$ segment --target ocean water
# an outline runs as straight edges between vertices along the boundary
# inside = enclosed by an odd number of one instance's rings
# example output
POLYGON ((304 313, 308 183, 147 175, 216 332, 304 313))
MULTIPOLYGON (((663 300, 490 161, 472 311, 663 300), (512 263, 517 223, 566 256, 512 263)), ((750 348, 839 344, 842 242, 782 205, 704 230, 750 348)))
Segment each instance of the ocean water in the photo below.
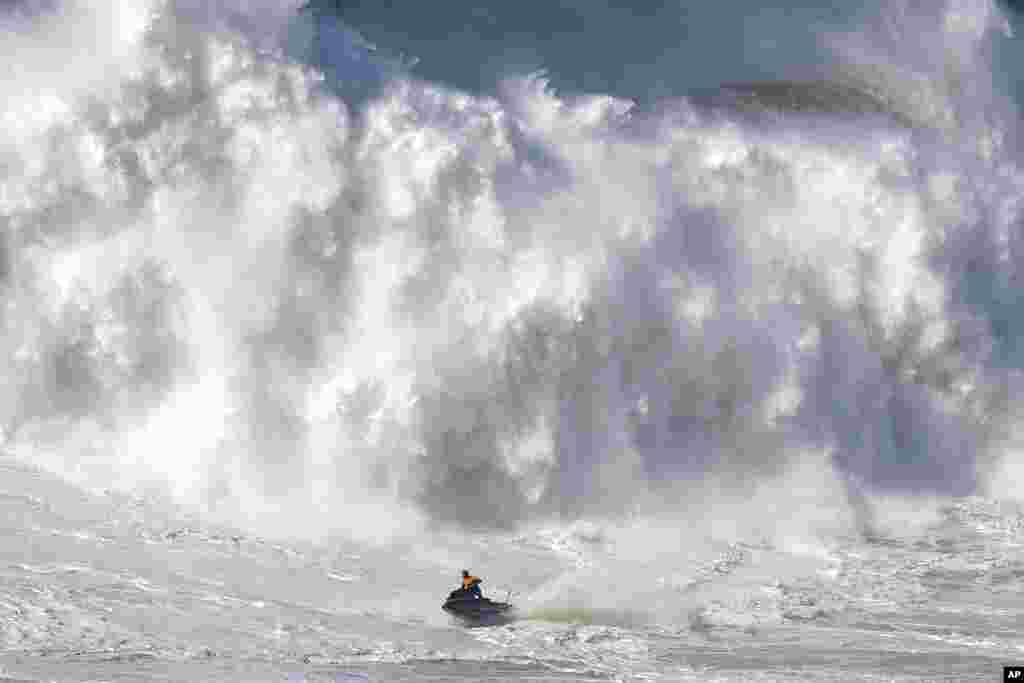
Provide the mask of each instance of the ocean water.
POLYGON ((758 9, 733 0, 716 3, 476 3, 472 12, 415 3, 153 0, 0 3, 0 494, 0 681, 998 681, 1004 665, 1024 664, 1024 344, 1024 190, 1020 18, 1012 6, 983 0, 895 1, 854 8, 795 2, 758 9), (470 629, 439 610, 463 567, 484 578, 484 593, 517 606, 511 623, 470 629))

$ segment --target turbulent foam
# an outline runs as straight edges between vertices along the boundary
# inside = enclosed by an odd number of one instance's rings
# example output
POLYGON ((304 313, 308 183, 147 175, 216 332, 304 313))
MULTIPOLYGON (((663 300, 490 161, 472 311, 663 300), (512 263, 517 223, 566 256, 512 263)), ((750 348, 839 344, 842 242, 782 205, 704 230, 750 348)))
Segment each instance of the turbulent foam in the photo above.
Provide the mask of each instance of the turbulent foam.
POLYGON ((680 100, 646 114, 611 96, 559 96, 539 77, 510 80, 496 96, 470 94, 400 76, 362 110, 352 111, 322 86, 323 74, 265 47, 289 33, 290 4, 250 15, 242 5, 207 11, 191 3, 124 3, 75 10, 108 32, 101 45, 56 16, 24 29, 3 48, 24 58, 47 46, 47 58, 3 85, 5 133, 0 133, 0 274, 6 394, 0 405, 6 449, 90 485, 153 489, 275 532, 323 534, 340 527, 372 538, 410 530, 425 519, 504 527, 541 514, 618 513, 643 503, 681 510, 680 491, 704 500, 719 493, 787 500, 789 481, 809 490, 797 515, 806 522, 837 499, 857 511, 875 488, 962 494, 986 487, 991 472, 1012 471, 1018 359, 1014 289, 1022 192, 1012 113, 991 83, 986 39, 1002 23, 993 5, 981 2, 903 12, 897 19, 929 36, 930 61, 904 55, 901 43, 878 26, 836 41, 848 67, 887 94, 910 82, 921 85, 906 111, 939 125, 899 126, 877 119, 787 116, 766 123, 703 113, 680 100))

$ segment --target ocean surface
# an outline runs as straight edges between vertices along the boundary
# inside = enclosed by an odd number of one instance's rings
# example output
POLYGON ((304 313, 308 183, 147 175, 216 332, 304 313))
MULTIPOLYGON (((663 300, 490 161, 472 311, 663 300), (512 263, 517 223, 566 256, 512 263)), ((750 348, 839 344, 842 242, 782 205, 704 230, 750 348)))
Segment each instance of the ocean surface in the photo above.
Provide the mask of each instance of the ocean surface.
POLYGON ((859 5, 650 2, 394 3, 265 0, 0 1, 0 520, 0 682, 173 681, 995 681, 1024 658, 1024 75, 1020 9, 992 0, 896 0, 859 5), (517 606, 510 623, 468 628, 439 609, 464 568, 483 578, 484 593, 517 606))

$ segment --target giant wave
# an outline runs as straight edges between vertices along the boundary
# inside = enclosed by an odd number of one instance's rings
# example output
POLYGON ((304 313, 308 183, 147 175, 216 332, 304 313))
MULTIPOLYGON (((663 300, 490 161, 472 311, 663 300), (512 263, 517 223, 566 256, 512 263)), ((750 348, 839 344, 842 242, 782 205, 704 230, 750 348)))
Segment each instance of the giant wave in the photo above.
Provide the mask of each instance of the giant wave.
POLYGON ((542 518, 686 508, 701 500, 775 490, 776 482, 809 482, 807 506, 845 504, 857 518, 871 493, 1015 495, 1021 358, 1017 288, 1022 198, 1018 111, 1003 87, 992 46, 1009 24, 992 2, 895 3, 886 22, 829 38, 830 72, 858 85, 836 102, 835 86, 747 85, 739 100, 782 115, 749 119, 737 105, 705 107, 698 96, 639 103, 604 93, 560 92, 544 74, 507 74, 493 92, 473 92, 422 79, 398 51, 376 60, 367 37, 338 23, 323 43, 324 19, 291 3, 119 2, 100 7, 85 2, 6 18, 0 166, 0 250, 5 394, 0 406, 4 450, 88 486, 151 491, 266 532, 390 536, 440 522, 488 529, 542 518), (926 51, 911 55, 900 37, 912 29, 926 51), (792 106, 794 94, 819 104, 824 91, 827 107, 792 106))

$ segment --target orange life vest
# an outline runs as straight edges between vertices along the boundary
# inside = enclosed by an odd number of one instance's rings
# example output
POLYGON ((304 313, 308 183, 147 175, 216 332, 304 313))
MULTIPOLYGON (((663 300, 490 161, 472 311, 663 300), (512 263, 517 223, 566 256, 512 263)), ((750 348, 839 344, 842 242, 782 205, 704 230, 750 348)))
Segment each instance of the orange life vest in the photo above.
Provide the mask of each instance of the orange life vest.
POLYGON ((470 588, 474 584, 482 582, 480 578, 473 576, 468 576, 462 578, 463 584, 463 588, 466 589, 470 588))

